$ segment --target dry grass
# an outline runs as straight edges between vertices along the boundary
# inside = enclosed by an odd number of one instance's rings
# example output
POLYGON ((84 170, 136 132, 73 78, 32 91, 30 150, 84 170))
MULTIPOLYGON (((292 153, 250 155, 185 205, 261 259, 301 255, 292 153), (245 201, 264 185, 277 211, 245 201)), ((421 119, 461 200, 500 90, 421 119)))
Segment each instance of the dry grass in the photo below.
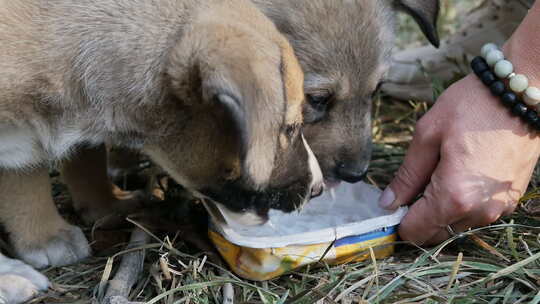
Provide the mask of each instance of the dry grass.
MULTIPOLYGON (((268 282, 253 282, 240 279, 221 266, 213 251, 204 241, 204 231, 184 223, 178 233, 159 234, 152 244, 143 247, 147 250, 145 273, 132 293, 131 300, 149 303, 224 303, 222 291, 232 285, 234 292, 234 303, 495 303, 540 303, 540 218, 533 215, 540 211, 538 186, 540 179, 540 170, 536 170, 529 192, 514 215, 502 219, 494 225, 457 236, 435 248, 419 248, 405 244, 399 244, 395 255, 389 259, 336 266, 322 264, 309 266, 268 282)), ((389 182, 402 160, 417 120, 428 108, 428 104, 417 102, 392 102, 380 99, 376 104, 374 125, 375 147, 369 180, 382 188, 389 182)), ((54 288, 46 295, 32 303, 89 303, 101 295, 100 282, 104 273, 115 269, 122 254, 122 242, 117 247, 96 250, 105 257, 96 257, 74 266, 48 269, 44 272, 54 281, 54 288)), ((103 243, 127 240, 128 230, 120 231, 98 232, 92 239, 103 243)), ((448 9, 441 26, 447 33, 455 29, 448 20, 456 19, 448 9)), ((401 42, 417 38, 406 21, 401 42)), ((457 7, 470 6, 473 1, 453 0, 457 7)), ((198 214, 198 208, 183 207, 183 214, 198 214)), ((98 248, 107 248, 106 244, 101 244, 98 248)))
MULTIPOLYGON (((454 238, 435 248, 425 249, 399 243, 395 256, 384 260, 333 266, 321 264, 303 268, 280 278, 262 283, 243 280, 230 273, 215 261, 215 253, 209 249, 201 251, 204 245, 184 241, 194 237, 204 238, 200 231, 185 229, 179 233, 191 233, 190 237, 180 237, 173 232, 167 236, 161 235, 151 244, 144 246, 148 253, 144 275, 132 294, 132 300, 150 303, 223 303, 222 289, 229 283, 233 285, 235 303, 480 303, 540 303, 540 289, 538 285, 540 277, 540 218, 533 215, 537 194, 532 187, 518 212, 490 227, 475 230, 454 238), (171 280, 166 280, 166 272, 171 276, 171 280)), ((381 101, 379 113, 376 120, 376 145, 370 179, 381 186, 388 183, 401 161, 415 121, 428 107, 423 103, 399 103, 385 104, 381 101)), ((100 295, 100 279, 112 264, 113 271, 121 256, 121 252, 110 258, 111 254, 101 258, 94 258, 75 266, 50 269, 45 272, 55 282, 55 287, 47 297, 34 302, 51 303, 89 303, 100 295)), ((126 239, 127 233, 122 231, 106 232, 106 238, 122 236, 126 239)), ((532 183, 538 183, 538 173, 532 183)), ((183 210, 189 213, 198 210, 183 210)))

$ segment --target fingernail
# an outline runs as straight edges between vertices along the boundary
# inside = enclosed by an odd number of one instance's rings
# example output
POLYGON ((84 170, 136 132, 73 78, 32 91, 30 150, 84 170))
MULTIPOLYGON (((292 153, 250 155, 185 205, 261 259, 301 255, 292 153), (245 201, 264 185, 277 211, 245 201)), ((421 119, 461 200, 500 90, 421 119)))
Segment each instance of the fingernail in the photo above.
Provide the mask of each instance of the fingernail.
POLYGON ((394 193, 390 187, 387 187, 384 191, 379 199, 378 203, 381 208, 387 209, 392 205, 396 198, 394 193))

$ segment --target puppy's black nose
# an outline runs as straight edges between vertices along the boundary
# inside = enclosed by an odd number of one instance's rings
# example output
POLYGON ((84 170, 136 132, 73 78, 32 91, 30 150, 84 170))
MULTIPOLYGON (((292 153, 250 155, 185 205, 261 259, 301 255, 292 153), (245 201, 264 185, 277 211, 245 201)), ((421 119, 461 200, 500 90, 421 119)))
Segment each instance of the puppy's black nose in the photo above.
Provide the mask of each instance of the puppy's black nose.
POLYGON ((343 163, 338 165, 336 174, 337 172, 337 177, 342 180, 349 183, 354 183, 359 182, 364 179, 367 173, 367 168, 359 169, 358 169, 354 166, 350 167, 343 163))

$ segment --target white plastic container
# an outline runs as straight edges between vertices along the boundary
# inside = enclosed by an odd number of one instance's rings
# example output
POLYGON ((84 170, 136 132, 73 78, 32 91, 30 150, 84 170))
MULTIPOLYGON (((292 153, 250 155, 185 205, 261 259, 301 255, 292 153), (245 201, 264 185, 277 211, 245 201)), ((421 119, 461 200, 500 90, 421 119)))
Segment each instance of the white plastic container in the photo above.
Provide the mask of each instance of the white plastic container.
POLYGON ((272 210, 269 215, 270 221, 265 225, 253 227, 241 226, 226 218, 219 208, 213 208, 213 218, 222 218, 226 221, 213 221, 208 234, 221 254, 235 273, 245 278, 256 280, 264 280, 272 278, 298 267, 322 260, 335 264, 363 260, 369 257, 369 247, 374 250, 376 257, 381 258, 393 253, 393 243, 396 239, 396 228, 407 211, 405 207, 392 212, 378 208, 377 201, 381 193, 377 188, 363 183, 352 184, 343 184, 332 191, 312 200, 300 211, 287 214, 279 211, 272 210))

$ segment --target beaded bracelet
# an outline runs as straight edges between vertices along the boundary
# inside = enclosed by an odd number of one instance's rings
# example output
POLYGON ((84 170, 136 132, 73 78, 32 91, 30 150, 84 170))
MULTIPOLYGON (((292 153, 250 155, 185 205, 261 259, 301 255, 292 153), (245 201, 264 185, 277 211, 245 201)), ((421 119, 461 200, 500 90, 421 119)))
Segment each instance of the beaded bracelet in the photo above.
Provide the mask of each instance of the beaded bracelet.
POLYGON ((515 73, 512 63, 504 58, 503 52, 493 43, 488 43, 481 48, 481 56, 475 57, 471 62, 471 67, 473 71, 490 90, 493 95, 501 98, 503 104, 510 108, 512 112, 522 118, 536 129, 540 131, 540 117, 537 115, 540 110, 540 89, 530 86, 527 77, 523 75, 515 73), (507 89, 504 81, 508 81, 510 90, 507 89))

